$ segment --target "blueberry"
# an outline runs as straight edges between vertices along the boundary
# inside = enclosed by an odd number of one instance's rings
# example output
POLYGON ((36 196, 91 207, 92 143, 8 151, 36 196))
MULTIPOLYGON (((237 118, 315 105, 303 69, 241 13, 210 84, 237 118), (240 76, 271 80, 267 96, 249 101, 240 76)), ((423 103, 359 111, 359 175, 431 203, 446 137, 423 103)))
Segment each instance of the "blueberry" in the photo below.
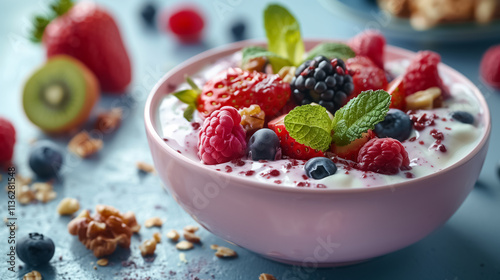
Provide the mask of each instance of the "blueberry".
POLYGON ((30 233, 28 236, 24 237, 17 241, 16 252, 20 259, 25 263, 31 266, 37 266, 42 265, 48 263, 53 256, 55 251, 55 245, 51 239, 41 234, 37 233, 30 233))
POLYGON ((156 6, 152 3, 146 3, 141 10, 141 16, 144 21, 149 25, 153 26, 155 24, 156 6))
POLYGON ((336 173, 337 169, 335 163, 331 160, 327 158, 323 157, 316 157, 307 161, 304 167, 306 175, 310 178, 317 179, 321 179, 332 175, 336 173))
POLYGON ((231 27, 231 31, 232 37, 234 41, 240 41, 244 39, 245 39, 245 34, 246 26, 245 22, 241 21, 236 21, 231 27))
POLYGON ((253 134, 249 140, 249 156, 253 161, 262 160, 274 160, 281 157, 281 152, 279 138, 273 130, 265 128, 261 128, 253 134))
POLYGON ((56 145, 51 142, 47 141, 40 141, 31 149, 29 157, 29 164, 32 170, 41 178, 51 178, 57 176, 62 166, 63 162, 63 156, 60 150, 56 145))
POLYGON ((375 132, 377 136, 381 138, 388 137, 396 139, 401 142, 409 138, 412 130, 412 122, 407 114, 406 114, 400 110, 395 109, 391 109, 383 121, 375 125, 375 132))
POLYGON ((470 113, 463 111, 456 111, 451 114, 451 116, 452 118, 460 122, 467 124, 473 124, 474 122, 474 118, 470 113))

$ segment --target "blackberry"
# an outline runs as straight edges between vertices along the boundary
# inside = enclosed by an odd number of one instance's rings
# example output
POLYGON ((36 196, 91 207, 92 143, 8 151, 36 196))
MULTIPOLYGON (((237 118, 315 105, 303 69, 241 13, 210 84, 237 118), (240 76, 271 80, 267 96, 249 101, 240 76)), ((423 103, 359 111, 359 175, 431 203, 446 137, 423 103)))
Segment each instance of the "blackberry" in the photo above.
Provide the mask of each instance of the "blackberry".
POLYGON ((309 104, 313 102, 317 103, 325 108, 332 113, 334 113, 343 106, 354 89, 354 85, 350 71, 346 69, 346 64, 340 59, 335 59, 329 60, 323 56, 318 56, 311 60, 307 60, 298 67, 295 73, 295 77, 291 80, 292 95, 295 101, 299 105, 309 104))

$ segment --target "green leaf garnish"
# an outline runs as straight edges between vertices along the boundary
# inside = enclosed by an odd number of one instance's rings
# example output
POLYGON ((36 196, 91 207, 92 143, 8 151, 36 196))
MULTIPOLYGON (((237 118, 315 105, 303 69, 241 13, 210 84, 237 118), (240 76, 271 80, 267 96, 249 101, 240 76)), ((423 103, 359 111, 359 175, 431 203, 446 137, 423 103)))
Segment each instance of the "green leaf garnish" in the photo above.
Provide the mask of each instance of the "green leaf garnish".
POLYGON ((277 73, 282 67, 292 65, 292 64, 289 60, 278 55, 270 51, 269 51, 262 47, 256 46, 251 46, 243 49, 242 52, 242 65, 244 65, 251 59, 259 57, 266 57, 271 65, 274 73, 277 73))
POLYGON ((281 5, 271 4, 264 10, 264 24, 268 41, 268 50, 280 56, 289 60, 294 65, 299 65, 302 61, 305 50, 300 31, 300 27, 297 21, 289 11, 281 5))
POLYGON ((292 138, 296 140, 297 142, 308 146, 314 149, 325 151, 329 146, 332 140, 331 135, 331 120, 324 107, 317 105, 304 105, 295 108, 286 115, 284 122, 286 129, 292 138))
POLYGON ((60 16, 64 14, 74 6, 72 0, 57 0, 50 5, 50 12, 46 15, 38 15, 34 17, 30 38, 30 40, 36 43, 41 42, 45 28, 51 21, 60 16))
POLYGON ((330 43, 322 43, 315 46, 308 54, 307 59, 309 60, 319 55, 323 55, 329 59, 338 58, 344 60, 351 58, 355 56, 355 52, 348 46, 344 44, 340 43, 334 43, 328 42, 330 43))
POLYGON ((375 124, 383 121, 388 112, 391 99, 391 95, 383 90, 374 91, 370 90, 363 92, 358 96, 350 101, 336 112, 332 123, 332 127, 334 132, 333 139, 336 145, 343 146, 347 145, 351 142, 359 138, 370 129, 374 129, 375 124))
POLYGON ((192 88, 193 89, 189 89, 181 90, 177 92, 176 92, 172 94, 182 102, 188 105, 183 114, 184 118, 190 122, 191 122, 193 118, 193 114, 197 107, 198 103, 197 101, 201 91, 199 88, 190 77, 186 77, 186 81, 192 88))

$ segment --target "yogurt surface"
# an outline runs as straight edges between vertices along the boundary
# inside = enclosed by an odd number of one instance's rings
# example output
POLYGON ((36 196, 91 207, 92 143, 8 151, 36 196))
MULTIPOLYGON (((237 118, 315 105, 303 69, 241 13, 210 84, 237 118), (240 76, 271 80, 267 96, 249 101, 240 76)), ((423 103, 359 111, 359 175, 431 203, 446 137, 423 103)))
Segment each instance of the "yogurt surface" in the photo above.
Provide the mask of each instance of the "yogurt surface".
MULTIPOLYGON (((414 128, 409 139, 402 142, 409 155, 411 170, 407 171, 402 171, 395 175, 387 175, 363 171, 353 168, 355 163, 338 158, 333 158, 338 168, 337 174, 319 180, 310 179, 306 176, 304 170, 305 160, 285 159, 274 161, 253 161, 244 157, 242 159, 215 165, 205 165, 217 172, 224 172, 254 180, 276 183, 285 187, 332 188, 360 188, 380 186, 399 182, 425 176, 437 172, 450 166, 469 154, 479 142, 484 130, 484 124, 480 121, 483 113, 479 106, 478 101, 467 86, 457 83, 451 84, 444 75, 443 81, 449 86, 452 97, 444 102, 443 107, 430 110, 419 110, 411 112, 410 116, 420 125, 418 130, 414 128), (471 113, 475 118, 476 122, 472 125, 462 123, 451 118, 450 114, 455 111, 465 111, 471 113)), ((202 164, 197 154, 198 131, 203 122, 196 114, 192 124, 183 118, 183 111, 187 106, 172 95, 167 94, 159 107, 158 114, 158 131, 170 147, 192 160, 202 164)), ((221 71, 231 67, 237 67, 241 58, 240 52, 220 60, 192 76, 193 80, 199 85, 203 85, 206 81, 221 71)), ((396 75, 400 74, 408 63, 406 59, 386 63, 386 69, 396 75)), ((188 88, 188 84, 180 84, 176 90, 188 88)))

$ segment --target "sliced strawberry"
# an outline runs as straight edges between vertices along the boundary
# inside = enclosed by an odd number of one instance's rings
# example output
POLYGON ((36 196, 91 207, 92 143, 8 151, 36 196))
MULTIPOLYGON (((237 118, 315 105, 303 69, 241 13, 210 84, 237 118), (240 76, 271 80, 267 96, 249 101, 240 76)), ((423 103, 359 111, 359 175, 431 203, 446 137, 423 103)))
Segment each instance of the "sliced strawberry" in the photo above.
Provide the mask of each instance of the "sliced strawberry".
POLYGON ((394 80, 390 83, 389 83, 387 91, 392 97, 391 96, 391 101, 390 108, 395 108, 400 110, 405 111, 406 103, 405 97, 406 99, 406 97, 404 85, 403 78, 404 77, 400 76, 394 80))
POLYGON ((353 141, 349 144, 345 146, 337 146, 333 143, 331 147, 331 152, 332 152, 338 156, 338 157, 356 162, 357 160, 358 154, 361 148, 371 139, 375 137, 375 134, 371 131, 373 130, 368 130, 368 132, 362 134, 362 137, 357 139, 353 141))
POLYGON ((349 40, 348 44, 355 53, 360 56, 365 56, 371 59, 375 64, 375 65, 381 69, 384 69, 384 50, 386 42, 385 38, 380 32, 372 30, 368 30, 361 33, 349 40))
POLYGON ((354 98, 362 92, 368 90, 372 90, 385 89, 387 86, 387 79, 384 71, 375 65, 368 57, 362 56, 358 56, 348 59, 346 62, 348 68, 354 73, 352 76, 354 86, 354 90, 352 94, 351 93, 351 98, 354 98))
POLYGON ((324 155, 323 151, 313 149, 303 144, 296 142, 289 134, 284 124, 284 119, 286 115, 283 115, 273 120, 268 123, 269 128, 275 131, 280 141, 280 145, 282 150, 282 154, 294 159, 298 159, 307 160, 314 157, 323 157, 324 155))

